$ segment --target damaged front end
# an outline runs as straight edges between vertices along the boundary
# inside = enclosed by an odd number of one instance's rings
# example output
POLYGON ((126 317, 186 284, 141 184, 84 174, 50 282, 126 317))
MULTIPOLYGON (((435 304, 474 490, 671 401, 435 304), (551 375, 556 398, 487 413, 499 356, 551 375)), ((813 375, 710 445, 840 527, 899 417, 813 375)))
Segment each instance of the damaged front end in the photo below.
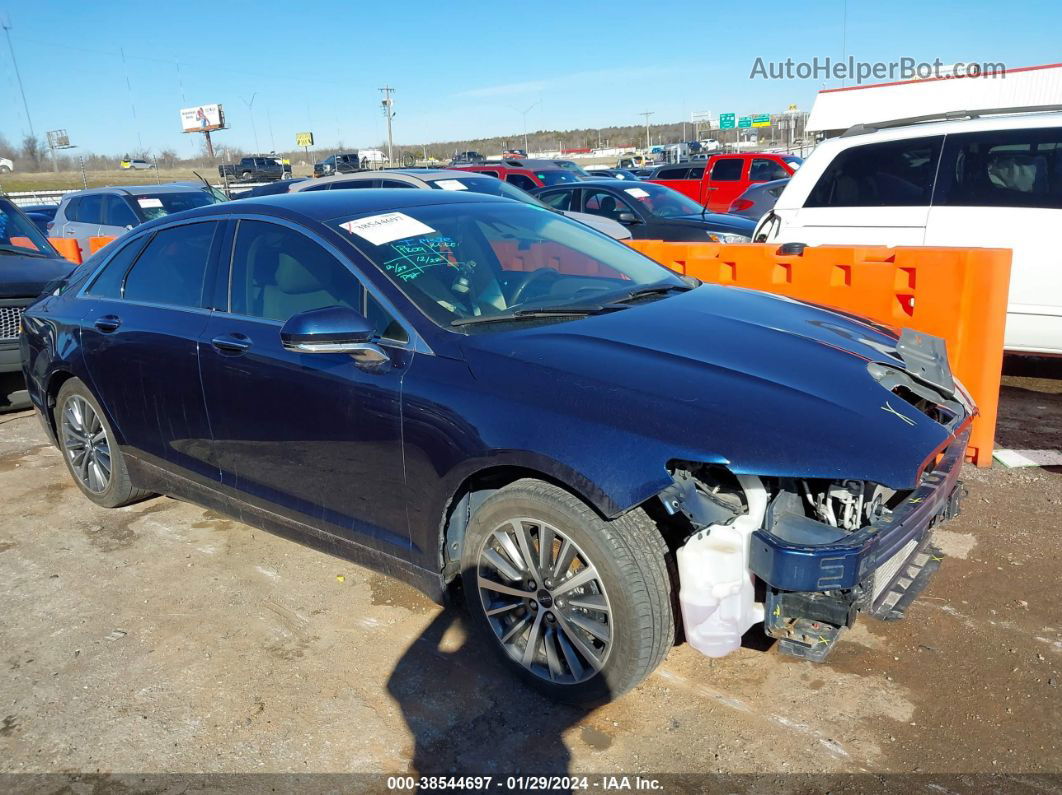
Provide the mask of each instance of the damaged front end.
POLYGON ((907 412, 913 409, 948 429, 951 438, 944 448, 927 455, 914 488, 896 489, 863 480, 839 480, 734 474, 722 466, 679 461, 671 463, 672 485, 658 495, 665 510, 688 528, 676 553, 680 582, 680 603, 687 640, 700 652, 716 658, 737 649, 745 632, 760 620, 784 653, 815 661, 823 661, 844 629, 851 627, 860 612, 884 620, 900 618, 936 569, 941 555, 930 543, 933 526, 958 514, 962 490, 959 477, 975 407, 950 374, 926 359, 920 373, 873 363, 867 369, 907 412))

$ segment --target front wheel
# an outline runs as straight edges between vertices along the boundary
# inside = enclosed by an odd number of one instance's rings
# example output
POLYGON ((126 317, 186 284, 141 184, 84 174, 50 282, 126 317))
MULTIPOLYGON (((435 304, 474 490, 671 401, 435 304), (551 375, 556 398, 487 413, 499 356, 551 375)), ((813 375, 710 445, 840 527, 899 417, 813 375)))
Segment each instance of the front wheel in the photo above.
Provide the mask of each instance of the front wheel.
POLYGON ((89 499, 103 507, 114 508, 123 506, 151 496, 149 492, 133 487, 122 455, 116 443, 113 431, 97 401, 82 381, 72 377, 62 385, 57 397, 54 418, 59 441, 64 460, 76 484, 89 499))
POLYGON ((524 680, 557 700, 584 705, 607 703, 638 684, 658 666, 673 643, 675 628, 663 540, 646 514, 638 508, 613 521, 605 521, 577 497, 551 484, 525 478, 501 489, 486 500, 471 520, 465 536, 462 558, 462 579, 466 601, 475 623, 513 671, 524 680))

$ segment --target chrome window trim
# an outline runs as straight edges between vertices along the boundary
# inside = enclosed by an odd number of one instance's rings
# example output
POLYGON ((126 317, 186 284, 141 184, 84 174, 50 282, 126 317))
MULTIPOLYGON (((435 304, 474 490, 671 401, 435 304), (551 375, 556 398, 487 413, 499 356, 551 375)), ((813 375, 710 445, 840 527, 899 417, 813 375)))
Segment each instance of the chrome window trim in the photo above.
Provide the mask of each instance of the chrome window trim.
MULTIPOLYGON (((106 256, 85 281, 76 295, 76 299, 105 300, 120 304, 203 313, 222 312, 201 307, 189 307, 133 301, 125 298, 114 299, 85 294, 88 288, 117 253, 133 242, 137 236, 150 235, 187 224, 207 222, 222 223, 229 220, 236 223, 228 255, 229 267, 229 301, 231 301, 231 262, 234 255, 239 220, 252 220, 278 224, 308 237, 327 251, 352 273, 362 288, 372 295, 383 308, 390 313, 406 332, 408 339, 405 343, 389 338, 381 338, 381 345, 432 355, 436 355, 423 337, 408 322, 387 297, 383 295, 339 249, 303 225, 275 216, 248 212, 244 213, 229 213, 178 220, 140 231, 131 230, 129 239, 120 247, 106 256)), ((283 322, 229 312, 227 308, 223 313, 240 319, 266 323, 282 327, 283 322)), ((220 256, 223 263, 225 255, 223 251, 220 256)), ((366 256, 355 247, 360 256, 366 256)))

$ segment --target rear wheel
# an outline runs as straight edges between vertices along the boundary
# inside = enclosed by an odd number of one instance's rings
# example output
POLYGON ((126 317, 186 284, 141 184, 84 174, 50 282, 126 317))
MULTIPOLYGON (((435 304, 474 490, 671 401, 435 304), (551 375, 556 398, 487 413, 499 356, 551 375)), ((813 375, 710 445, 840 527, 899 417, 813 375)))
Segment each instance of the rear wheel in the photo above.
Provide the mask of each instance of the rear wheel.
POLYGON ((252 176, 251 172, 247 171, 243 171, 241 175, 241 179, 245 181, 250 181, 252 176))
POLYGON ((558 700, 585 705, 607 702, 638 684, 663 660, 675 637, 664 544, 652 521, 639 508, 613 521, 605 521, 575 496, 551 484, 529 479, 515 482, 488 498, 473 517, 466 532, 462 561, 464 594, 475 623, 514 672, 528 683, 558 700))
POLYGON ((81 380, 72 378, 63 384, 57 397, 55 412, 55 425, 64 460, 76 484, 89 499, 102 507, 116 508, 151 496, 149 492, 132 487, 123 457, 115 442, 114 433, 98 403, 81 380))

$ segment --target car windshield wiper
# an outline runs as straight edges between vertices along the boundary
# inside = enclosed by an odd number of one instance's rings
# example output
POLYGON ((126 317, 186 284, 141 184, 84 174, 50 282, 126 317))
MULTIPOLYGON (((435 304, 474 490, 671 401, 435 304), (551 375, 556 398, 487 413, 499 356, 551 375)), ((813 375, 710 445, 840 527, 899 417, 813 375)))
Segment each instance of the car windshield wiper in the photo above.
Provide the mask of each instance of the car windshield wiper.
POLYGON ((9 245, 0 245, 0 253, 16 255, 43 257, 47 257, 48 255, 42 252, 9 245))
POLYGON ((552 317, 579 317, 615 311, 627 307, 612 305, 579 305, 577 306, 538 307, 530 307, 497 314, 460 318, 450 322, 450 326, 456 327, 468 325, 506 321, 510 322, 529 318, 552 317))
POLYGON ((693 289, 693 286, 685 284, 659 284, 640 287, 627 292, 618 298, 608 302, 611 304, 622 304, 648 296, 658 295, 662 295, 675 290, 686 291, 693 289))

